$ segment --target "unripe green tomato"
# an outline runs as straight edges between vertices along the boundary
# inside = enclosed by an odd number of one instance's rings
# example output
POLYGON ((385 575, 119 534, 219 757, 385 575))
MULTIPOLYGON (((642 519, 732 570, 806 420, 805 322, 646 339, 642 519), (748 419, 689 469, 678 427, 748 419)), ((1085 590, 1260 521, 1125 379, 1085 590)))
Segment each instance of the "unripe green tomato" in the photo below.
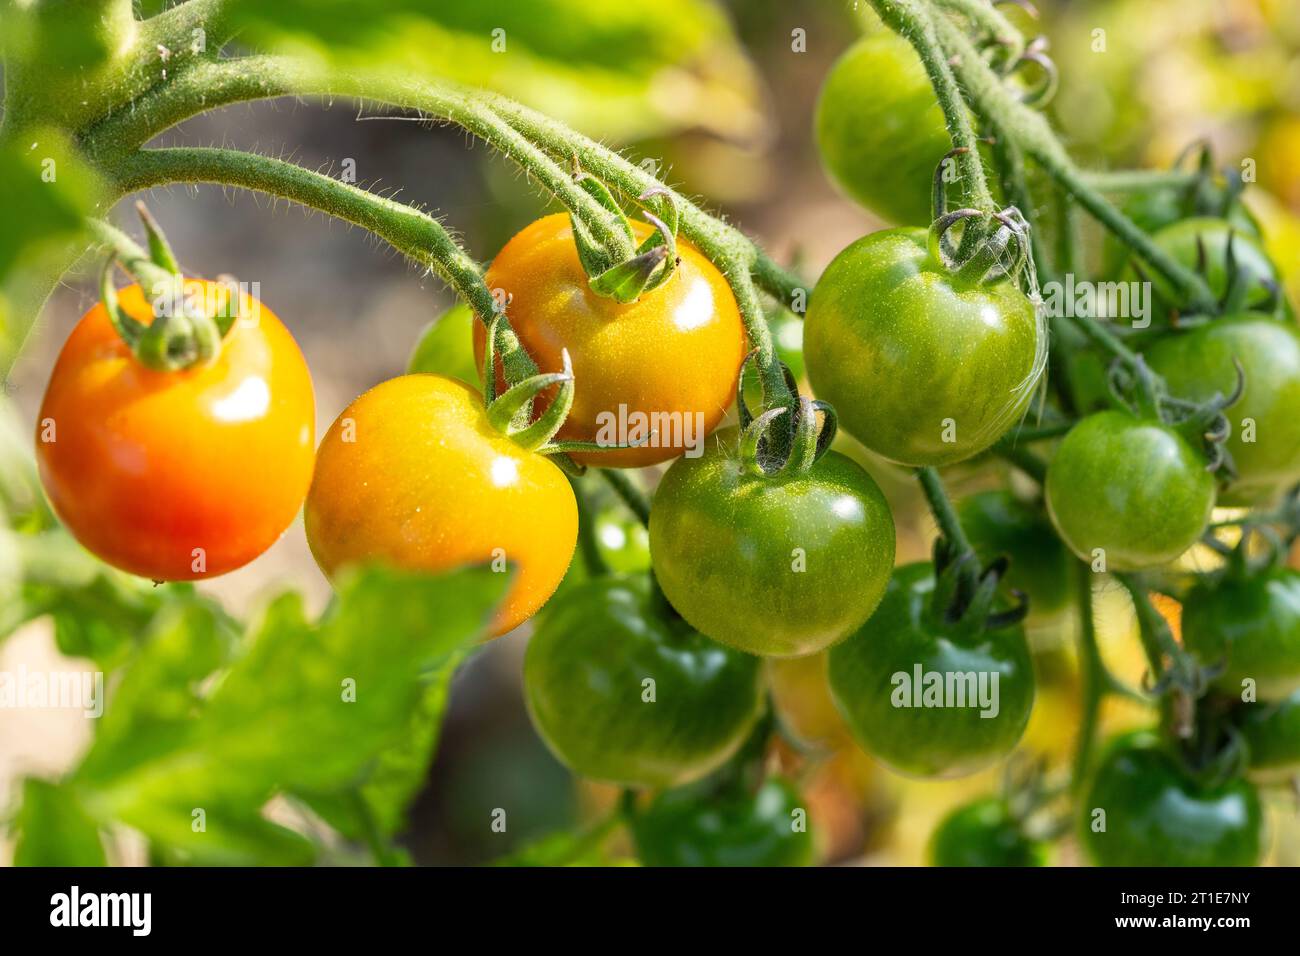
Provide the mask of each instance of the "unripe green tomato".
POLYGON ((935 94, 918 56, 909 43, 890 30, 882 29, 852 45, 831 67, 817 102, 814 123, 819 154, 832 180, 850 197, 890 224, 927 226, 931 219, 931 186, 935 169, 953 145, 935 94))
POLYGON ((1176 431, 1154 420, 1141 419, 1123 411, 1104 411, 1084 417, 1063 439, 1047 469, 1046 500, 1051 519, 1066 544, 1083 560, 1093 562, 1099 549, 1104 555, 1106 571, 1138 570, 1173 561, 1200 539, 1215 503, 1215 478, 1206 470, 1207 460, 1176 431))
POLYGON ((1229 573, 1218 579, 1203 581, 1190 592, 1183 606, 1181 626, 1184 644, 1207 666, 1224 663, 1225 669, 1215 682, 1226 694, 1241 695, 1245 681, 1252 680, 1260 698, 1280 697, 1300 688, 1300 572, 1281 567, 1243 573, 1229 573))
POLYGON ((1262 846, 1262 812, 1255 786, 1240 778, 1220 782, 1198 779, 1154 734, 1142 732, 1122 737, 1112 744, 1096 771, 1089 790, 1080 807, 1080 840, 1087 857, 1097 866, 1250 866, 1258 863, 1262 846))
POLYGON ((790 867, 808 865, 813 861, 814 847, 805 805, 793 784, 781 778, 769 778, 753 793, 736 783, 715 794, 692 787, 664 792, 633 819, 632 830, 639 857, 646 866, 790 867))
MULTIPOLYGON (((1187 269, 1198 270, 1200 259, 1198 240, 1205 250, 1205 280, 1216 299, 1222 297, 1228 289, 1227 244, 1231 233, 1234 260, 1249 289, 1245 302, 1247 309, 1261 306, 1270 296, 1266 283, 1281 288, 1278 271, 1258 241, 1225 220, 1205 217, 1180 220, 1161 229, 1152 236, 1155 243, 1187 269)), ((1185 305, 1164 278, 1148 266, 1143 271, 1152 284, 1153 307, 1157 317, 1162 317, 1172 310, 1180 309, 1185 305)), ((1126 281, 1137 281, 1138 275, 1131 261, 1123 276, 1126 281)))
POLYGON ((448 309, 423 330, 410 356, 407 369, 408 373, 434 373, 457 379, 472 385, 477 384, 481 378, 473 352, 472 329, 477 319, 469 305, 458 303, 448 309))
POLYGON ((772 477, 751 474, 738 452, 736 428, 716 432, 699 458, 682 457, 673 463, 656 490, 650 517, 651 556, 655 575, 673 607, 702 633, 746 652, 771 657, 791 657, 814 653, 845 637, 871 614, 885 589, 894 557, 894 527, 890 509, 879 487, 861 467, 836 451, 828 451, 807 473, 772 477))
POLYGON ((869 449, 895 462, 913 466, 937 466, 961 461, 987 449, 1024 415, 1041 372, 1045 333, 1029 299, 1010 281, 984 285, 960 280, 930 256, 924 229, 893 229, 865 236, 844 249, 825 270, 813 293, 805 322, 804 352, 809 381, 816 395, 836 406, 840 426, 869 449))
POLYGON ((1278 702, 1263 701, 1240 704, 1234 712, 1234 720, 1249 746, 1251 776, 1258 775, 1267 779, 1292 776, 1300 767, 1300 689, 1278 702))
POLYGON ((982 563, 989 564, 1000 556, 1008 556, 1011 565, 1002 580, 1006 587, 1020 591, 1028 597, 1030 620, 1044 621, 1060 613, 1069 604, 1071 555, 1055 533, 1045 513, 1004 489, 979 493, 961 500, 958 505, 958 515, 962 526, 982 563))
POLYGON ((649 535, 645 525, 635 518, 627 517, 606 510, 595 518, 595 534, 598 550, 611 571, 619 573, 646 572, 650 567, 649 535))
POLYGON ((1014 819, 1005 801, 999 798, 986 797, 958 807, 943 819, 932 835, 928 849, 931 865, 945 867, 1034 867, 1048 865, 1048 846, 1027 836, 1019 822, 1014 819))
POLYGON ((530 641, 524 661, 524 690, 529 713, 540 735, 559 759, 582 777, 629 786, 669 787, 697 779, 718 767, 739 748, 763 708, 761 661, 712 642, 655 604, 646 575, 603 578, 583 583, 552 601, 530 641))
POLYGON ((992 630, 950 624, 933 611, 934 573, 930 563, 917 563, 897 568, 877 612, 859 630, 829 652, 829 682, 834 699, 856 739, 869 753, 900 773, 922 777, 955 777, 972 773, 1009 755, 1024 734, 1034 701, 1035 684, 1032 661, 1023 627, 1015 625, 992 630), (952 696, 942 692, 947 685, 953 688, 952 696))
MULTIPOLYGON (((1189 206, 1181 189, 1157 188, 1132 195, 1120 206, 1125 215, 1144 232, 1155 233, 1181 220, 1197 217, 1187 215, 1189 206)), ((1117 276, 1131 257, 1131 249, 1108 231, 1103 242, 1103 275, 1117 276)), ((1227 222, 1242 235, 1258 240, 1262 236, 1259 224, 1248 210, 1239 202, 1234 202, 1226 215, 1227 222)))
POLYGON ((1236 361, 1244 373, 1244 390, 1239 400, 1225 410, 1233 430, 1226 444, 1238 475, 1219 499, 1225 506, 1247 506, 1266 503, 1300 480, 1300 331, 1293 322, 1246 313, 1216 319, 1185 332, 1177 331, 1162 337, 1143 352, 1153 370, 1164 377, 1173 396, 1204 402, 1217 394, 1230 395, 1237 385, 1236 361))

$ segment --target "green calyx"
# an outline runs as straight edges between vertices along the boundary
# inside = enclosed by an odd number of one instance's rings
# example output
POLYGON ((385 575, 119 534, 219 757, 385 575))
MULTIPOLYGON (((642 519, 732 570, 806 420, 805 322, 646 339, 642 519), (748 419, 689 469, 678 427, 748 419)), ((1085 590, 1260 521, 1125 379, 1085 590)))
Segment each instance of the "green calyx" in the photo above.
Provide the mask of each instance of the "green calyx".
POLYGON ((1027 595, 1017 590, 1012 591, 1013 602, 1009 608, 994 610, 1003 578, 1009 566, 1009 561, 1004 555, 982 569, 976 555, 970 551, 957 552, 943 536, 935 539, 933 551, 935 582, 929 613, 935 625, 956 636, 972 637, 986 630, 997 630, 1018 624, 1026 618, 1029 610, 1027 595))
POLYGON ((154 371, 177 372, 210 363, 218 356, 223 338, 238 315, 240 296, 232 281, 220 283, 226 292, 210 302, 208 296, 189 295, 175 256, 159 225, 141 202, 136 206, 147 236, 147 253, 121 232, 106 224, 96 224, 100 237, 112 250, 100 273, 100 296, 112 325, 140 363, 154 371), (115 265, 134 277, 148 296, 155 316, 147 325, 127 313, 121 306, 112 277, 115 265))
POLYGON ((630 223, 608 187, 593 176, 575 168, 574 181, 615 219, 620 248, 612 249, 598 242, 589 226, 576 211, 571 211, 570 219, 580 261, 589 277, 589 286, 598 294, 626 305, 663 284, 674 272, 678 262, 676 241, 679 219, 677 210, 668 191, 658 186, 638 196, 643 217, 656 228, 629 256, 624 253, 635 241, 630 223))
POLYGON ((744 394, 744 370, 758 356, 755 349, 746 358, 737 381, 737 405, 741 427, 740 456, 748 471, 757 476, 775 478, 807 473, 829 448, 837 431, 837 418, 833 407, 828 403, 799 396, 794 375, 784 363, 780 365, 789 393, 794 399, 791 405, 767 409, 755 417, 747 404, 744 394), (817 417, 818 411, 823 415, 819 424, 817 417))
POLYGON ((1235 466, 1226 445, 1233 426, 1225 411, 1240 399, 1245 389, 1245 372, 1241 364, 1234 359, 1237 377, 1233 391, 1226 395, 1218 391, 1202 402, 1196 402, 1170 395, 1164 380, 1151 369, 1140 354, 1130 360, 1119 356, 1112 362, 1108 372, 1108 388, 1115 401, 1138 417, 1158 421, 1183 433, 1190 440, 1204 449, 1207 459, 1207 470, 1220 476, 1224 482, 1231 482, 1236 476, 1235 466))
POLYGON ((931 258, 951 274, 956 285, 987 286, 1018 278, 1029 260, 1029 227, 1017 208, 1011 207, 990 215, 970 207, 939 214, 928 231, 928 246, 931 258), (961 242, 954 246, 947 233, 959 223, 965 223, 961 242), (978 230, 973 240, 965 233, 973 229, 978 230))

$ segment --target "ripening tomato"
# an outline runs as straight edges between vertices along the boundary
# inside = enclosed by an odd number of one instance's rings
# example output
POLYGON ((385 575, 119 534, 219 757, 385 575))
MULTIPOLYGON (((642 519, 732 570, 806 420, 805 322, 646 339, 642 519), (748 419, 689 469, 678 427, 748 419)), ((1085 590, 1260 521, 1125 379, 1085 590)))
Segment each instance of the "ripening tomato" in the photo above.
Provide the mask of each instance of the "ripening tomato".
MULTIPOLYGON (((226 573, 251 561, 275 542, 297 515, 310 481, 313 461, 314 399, 309 370, 292 336, 270 309, 244 294, 239 313, 213 362, 177 372, 156 371, 142 365, 115 331, 102 303, 89 310, 70 334, 52 371, 37 422, 36 451, 43 484, 57 515, 82 544, 112 566, 159 581, 195 580, 226 573)), ((153 322, 153 308, 137 284, 117 291, 122 310, 145 325, 153 322)), ((186 279, 185 295, 219 296, 217 284, 186 279)))
POLYGON ((925 230, 895 228, 868 235, 851 244, 831 262, 816 285, 805 320, 804 347, 808 378, 816 394, 836 407, 841 427, 868 448, 896 463, 918 466, 950 464, 971 457, 992 445, 1024 414, 1038 382, 1045 353, 1045 333, 1028 298, 1010 281, 979 283, 959 279, 929 255, 925 230))
POLYGON ((953 145, 934 92, 921 61, 909 42, 884 27, 854 44, 834 64, 827 75, 816 106, 815 135, 820 156, 833 181, 852 198, 882 219, 897 225, 925 226, 931 219, 931 189, 935 169, 953 145))
MULTIPOLYGON (((734 396, 737 378, 746 350, 744 328, 736 302, 724 277, 703 254, 683 237, 676 242, 680 263, 666 283, 626 305, 594 293, 581 265, 567 214, 552 214, 536 221, 512 238, 493 260, 485 279, 492 290, 501 289, 510 298, 505 313, 524 347, 544 373, 562 371, 562 350, 568 349, 574 373, 574 403, 555 440, 624 444, 645 440, 639 448, 572 455, 577 462, 608 467, 639 467, 668 460, 699 444, 721 422, 734 396)), ((474 350, 481 367, 485 338, 482 323, 474 324, 474 350)), ((650 233, 648 225, 632 222, 638 242, 650 233)))
POLYGON ((1244 313, 1210 321, 1185 332, 1179 331, 1163 336, 1144 352, 1153 370, 1164 377, 1173 396, 1205 402, 1216 393, 1231 395, 1237 382, 1236 363, 1244 373, 1244 389, 1238 401, 1225 410, 1233 429, 1227 443, 1237 474, 1218 502, 1226 507, 1264 504, 1300 479, 1300 331, 1294 323, 1258 314, 1244 313))
POLYGON ((322 440, 305 510, 306 532, 314 557, 328 576, 347 564, 364 561, 386 562, 401 568, 434 572, 471 563, 488 563, 514 573, 514 580, 493 622, 493 634, 503 634, 524 621, 543 605, 564 577, 577 543, 577 508, 571 485, 558 467, 543 456, 524 449, 491 426, 477 391, 463 382, 430 373, 399 376, 370 389, 345 409, 322 440))

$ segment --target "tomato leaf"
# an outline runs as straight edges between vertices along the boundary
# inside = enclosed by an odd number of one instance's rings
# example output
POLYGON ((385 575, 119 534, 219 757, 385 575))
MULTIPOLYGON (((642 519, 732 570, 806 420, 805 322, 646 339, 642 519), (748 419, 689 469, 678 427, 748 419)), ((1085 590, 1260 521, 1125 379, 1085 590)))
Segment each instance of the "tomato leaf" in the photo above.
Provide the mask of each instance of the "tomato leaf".
POLYGON ((14 855, 14 866, 105 866, 106 859, 97 824, 85 812, 71 790, 58 784, 30 778, 23 782, 21 808, 13 824, 17 839, 14 855))

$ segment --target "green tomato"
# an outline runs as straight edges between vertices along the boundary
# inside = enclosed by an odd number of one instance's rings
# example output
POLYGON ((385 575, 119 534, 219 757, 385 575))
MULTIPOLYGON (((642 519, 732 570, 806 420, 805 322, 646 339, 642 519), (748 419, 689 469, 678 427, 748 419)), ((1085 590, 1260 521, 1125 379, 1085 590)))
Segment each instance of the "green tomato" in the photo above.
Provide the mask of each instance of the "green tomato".
POLYGON ((738 785, 729 785, 720 793, 692 787, 663 793, 633 819, 632 830, 639 857, 648 866, 788 867, 809 865, 813 861, 814 843, 807 822, 806 806, 794 786, 782 778, 769 778, 753 793, 738 785))
POLYGON ((845 637, 871 615, 885 590, 894 558, 895 535, 891 512, 879 487, 862 468, 838 452, 827 451, 806 474, 769 477, 748 472, 737 448, 737 429, 717 431, 700 458, 679 458, 665 474, 655 494, 649 523, 653 571, 670 603, 700 632, 743 651, 774 658, 809 655, 845 637))
POLYGON ((1277 697, 1300 688, 1300 572, 1283 566, 1244 573, 1229 571, 1221 577, 1201 581, 1188 595, 1182 610, 1182 633, 1185 646, 1198 655, 1204 665, 1225 662, 1226 669, 1215 682, 1225 692, 1239 696, 1247 679, 1253 680, 1260 697, 1277 697))
POLYGON ((932 835, 929 847, 930 865, 946 867, 1035 867, 1048 865, 1048 846, 1027 836, 1003 799, 986 797, 958 807, 944 818, 932 835))
MULTIPOLYGON (((1205 279, 1215 298, 1221 298, 1228 289, 1227 256, 1228 238, 1232 234, 1233 252, 1237 266, 1250 284, 1245 303, 1247 309, 1262 306, 1271 296, 1263 282, 1280 289, 1280 279, 1277 270, 1258 241, 1223 219, 1197 217, 1176 222, 1161 229, 1152 237, 1155 243, 1186 268, 1196 270, 1199 262, 1198 239, 1205 249, 1205 279)), ((1163 278, 1148 267, 1143 270, 1152 283, 1153 305, 1156 316, 1160 316, 1182 306, 1178 296, 1163 278)), ((1124 272, 1128 281, 1136 280, 1137 274, 1131 262, 1124 272)))
POLYGON ((1261 853, 1262 812, 1255 787, 1241 778, 1217 783, 1196 778, 1154 734, 1142 732, 1120 738, 1113 744, 1099 766, 1081 808, 1080 839, 1087 857, 1098 866, 1250 866, 1257 863, 1261 853))
POLYGON ((855 737, 867 751, 898 772, 921 777, 955 777, 972 773, 1008 755, 1023 735, 1033 703, 1035 687, 1032 663, 1023 627, 1016 625, 993 630, 950 623, 932 607, 935 582, 931 564, 917 563, 897 568, 877 611, 866 624, 829 653, 829 682, 834 700, 855 737))
MULTIPOLYGON (((1126 216, 1145 232, 1151 234, 1180 221, 1191 218, 1207 218, 1194 214, 1193 203, 1189 203, 1183 189, 1157 188, 1133 194, 1120 206, 1126 216)), ((1131 249, 1107 231, 1103 248, 1103 274, 1109 276, 1118 275, 1131 257, 1131 249)), ((1257 240, 1261 238, 1261 230, 1253 215, 1239 202, 1233 202, 1224 218, 1240 234, 1257 240)))
POLYGON ((958 502, 958 515, 962 526, 982 563, 987 564, 1004 555, 1010 559, 1010 566, 1002 580, 1007 587, 1021 591, 1028 597, 1030 618, 1042 621, 1057 615, 1068 606, 1071 589, 1070 573, 1071 556, 1060 541, 1042 510, 1029 504, 1007 490, 981 492, 958 502))
POLYGON ((1221 505, 1244 506, 1266 503, 1300 479, 1300 330, 1293 323, 1255 314, 1242 314, 1210 321, 1185 332, 1175 332, 1158 339, 1144 354, 1153 370, 1165 378, 1173 395, 1197 401, 1207 400, 1215 394, 1230 395, 1238 381, 1234 360, 1240 363, 1245 374, 1243 396, 1226 411, 1233 429, 1227 444, 1238 475, 1220 499, 1221 505))
POLYGON ((841 426, 868 448, 893 461, 912 466, 936 466, 961 461, 987 449, 1024 415, 1041 372, 1045 333, 1028 298, 1011 282, 983 285, 961 283, 929 255, 925 230, 897 229, 873 233, 854 242, 831 262, 815 288, 806 319, 804 338, 805 360, 813 392, 836 407, 841 426))
POLYGON ((433 373, 455 378, 473 385, 482 380, 473 351, 472 332, 476 318, 471 308, 463 303, 458 303, 447 310, 422 331, 408 362, 407 373, 433 373))
POLYGON ((647 577, 640 575, 627 578, 603 578, 582 584, 551 602, 529 644, 524 661, 524 689, 529 712, 541 737, 561 761, 583 777, 630 786, 670 787, 702 777, 726 761, 741 745, 763 708, 761 661, 716 644, 654 605, 647 577))
POLYGON ((952 145, 937 99, 919 57, 908 42, 886 28, 858 41, 835 62, 826 78, 814 112, 815 137, 822 161, 833 182, 845 193, 886 222, 903 225, 928 225, 931 219, 931 186, 935 170, 952 145))
POLYGON ((1257 773, 1272 777, 1293 775, 1300 767, 1300 689, 1278 702, 1241 703, 1234 712, 1235 723, 1248 743, 1252 774, 1257 773))
POLYGON ((649 537, 647 529, 639 520, 607 511, 598 515, 595 520, 595 537, 600 554, 612 572, 629 573, 648 570, 650 566, 649 537))
POLYGON ((1103 552, 1107 571, 1139 570, 1172 561, 1197 542, 1206 527, 1215 501, 1215 479, 1206 469, 1206 460, 1178 432, 1156 421, 1138 418, 1123 411, 1104 411, 1085 417, 1065 436, 1049 465, 1046 480, 1046 499, 1050 517, 1065 543, 1084 561, 1094 562, 1098 548, 1103 552))

